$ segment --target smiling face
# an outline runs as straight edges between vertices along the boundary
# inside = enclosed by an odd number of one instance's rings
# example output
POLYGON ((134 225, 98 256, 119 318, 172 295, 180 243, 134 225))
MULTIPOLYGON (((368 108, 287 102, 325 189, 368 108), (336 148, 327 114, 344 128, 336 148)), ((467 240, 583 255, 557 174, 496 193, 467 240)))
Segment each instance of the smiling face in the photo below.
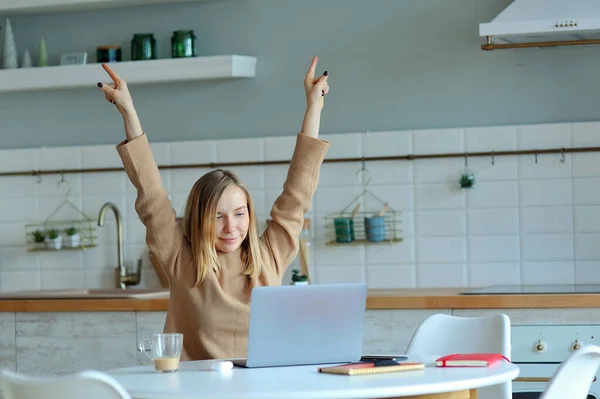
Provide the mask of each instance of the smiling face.
POLYGON ((223 192, 218 202, 215 227, 215 247, 218 251, 226 253, 233 252, 240 248, 247 235, 250 221, 249 215, 247 198, 244 190, 235 184, 231 184, 223 192))
POLYGON ((221 267, 218 253, 233 253, 239 250, 240 258, 245 265, 243 273, 254 278, 258 277, 261 272, 262 257, 260 248, 258 224, 252 199, 246 187, 239 177, 232 171, 217 169, 205 174, 194 184, 186 201, 185 214, 182 221, 184 236, 189 241, 197 271, 196 284, 200 284, 213 269, 218 273, 221 267))

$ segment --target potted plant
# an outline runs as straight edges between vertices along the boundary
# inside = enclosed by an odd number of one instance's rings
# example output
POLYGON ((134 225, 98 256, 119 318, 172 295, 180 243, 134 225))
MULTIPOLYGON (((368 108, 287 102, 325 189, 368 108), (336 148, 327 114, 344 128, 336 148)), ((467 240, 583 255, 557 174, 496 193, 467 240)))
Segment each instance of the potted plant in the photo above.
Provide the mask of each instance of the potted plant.
POLYGON ((460 187, 463 188, 472 188, 475 182, 475 178, 473 174, 462 174, 460 180, 459 179, 460 187))
POLYGON ((294 269, 292 272, 292 284, 295 285, 307 285, 308 283, 308 277, 304 275, 301 275, 298 269, 294 269))
POLYGON ((57 250, 62 248, 62 237, 57 229, 53 228, 47 230, 47 236, 45 240, 48 248, 57 250))
POLYGON ((66 246, 73 248, 79 247, 80 243, 80 236, 76 228, 72 226, 65 229, 65 232, 67 236, 66 239, 66 246))
POLYGON ((34 247, 37 248, 45 248, 45 239, 46 237, 44 232, 40 230, 36 230, 31 233, 34 241, 34 247))

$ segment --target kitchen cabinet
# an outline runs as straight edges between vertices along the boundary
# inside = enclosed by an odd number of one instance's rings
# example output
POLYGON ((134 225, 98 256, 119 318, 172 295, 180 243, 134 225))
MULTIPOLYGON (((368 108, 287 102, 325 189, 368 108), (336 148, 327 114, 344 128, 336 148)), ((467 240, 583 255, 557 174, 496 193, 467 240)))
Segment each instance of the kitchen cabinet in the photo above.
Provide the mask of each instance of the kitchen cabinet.
MULTIPOLYGON (((0 312, 0 367, 33 374, 71 373, 86 369, 104 370, 146 364, 150 361, 137 349, 139 341, 153 333, 162 331, 166 315, 165 311, 104 311, 85 312, 0 312)), ((440 313, 464 316, 486 315, 500 312, 508 314, 513 325, 519 325, 552 323, 558 325, 578 324, 582 322, 598 324, 600 314, 590 309, 539 309, 368 309, 366 314, 363 352, 372 354, 385 353, 400 354, 404 352, 414 332, 421 321, 433 314, 440 313)))

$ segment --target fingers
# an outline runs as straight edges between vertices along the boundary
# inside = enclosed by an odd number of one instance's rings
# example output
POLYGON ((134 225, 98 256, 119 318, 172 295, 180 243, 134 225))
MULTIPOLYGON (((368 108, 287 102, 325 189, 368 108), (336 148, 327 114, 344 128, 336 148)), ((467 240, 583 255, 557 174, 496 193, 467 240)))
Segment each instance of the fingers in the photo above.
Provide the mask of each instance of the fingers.
POLYGON ((317 56, 314 56, 308 70, 305 80, 306 83, 309 83, 314 81, 314 76, 318 59, 317 56))
POLYGON ((103 69, 108 73, 108 74, 111 78, 115 84, 115 87, 118 87, 120 85, 121 81, 121 79, 118 74, 115 73, 107 64, 103 63, 102 64, 103 69))
POLYGON ((321 90, 321 92, 322 96, 326 95, 329 91, 328 84, 327 79, 328 81, 328 73, 326 70, 323 75, 318 79, 316 79, 314 85, 316 88, 321 90))
POLYGON ((109 102, 116 105, 115 97, 114 95, 116 91, 116 90, 113 83, 107 84, 101 83, 103 82, 98 82, 98 87, 100 87, 103 91, 105 95, 105 99, 109 102))
POLYGON ((99 87, 104 91, 106 95, 110 96, 112 98, 117 90, 114 88, 114 84, 105 84, 101 82, 98 82, 98 87, 99 87))

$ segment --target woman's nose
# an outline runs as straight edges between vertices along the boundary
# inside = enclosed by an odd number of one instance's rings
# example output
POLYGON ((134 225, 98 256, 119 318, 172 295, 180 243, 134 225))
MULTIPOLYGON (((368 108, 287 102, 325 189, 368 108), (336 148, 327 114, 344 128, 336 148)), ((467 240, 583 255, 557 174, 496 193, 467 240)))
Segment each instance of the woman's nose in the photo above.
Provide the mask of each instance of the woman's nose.
POLYGON ((229 231, 231 231, 235 229, 235 220, 232 218, 226 218, 225 221, 224 226, 224 230, 229 231))

